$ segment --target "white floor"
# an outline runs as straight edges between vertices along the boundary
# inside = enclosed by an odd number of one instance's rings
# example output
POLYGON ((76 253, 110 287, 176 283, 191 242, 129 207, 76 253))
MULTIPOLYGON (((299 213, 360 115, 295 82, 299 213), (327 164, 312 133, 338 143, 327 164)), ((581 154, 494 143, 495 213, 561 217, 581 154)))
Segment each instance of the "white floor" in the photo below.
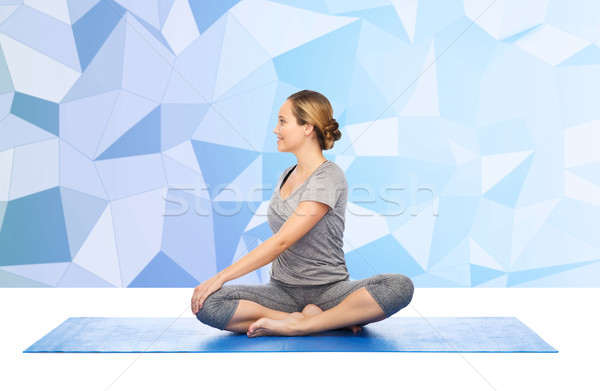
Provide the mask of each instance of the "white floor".
POLYGON ((0 338, 0 390, 31 390, 38 389, 61 390, 175 390, 184 388, 226 390, 375 390, 379 389, 440 390, 600 390, 600 378, 596 374, 600 365, 600 310, 600 289, 551 288, 417 288, 412 303, 394 316, 515 316, 536 332, 560 353, 235 353, 138 354, 22 353, 30 345, 71 316, 112 316, 193 317, 189 305, 192 289, 82 289, 2 288, 0 292, 1 329, 0 338))

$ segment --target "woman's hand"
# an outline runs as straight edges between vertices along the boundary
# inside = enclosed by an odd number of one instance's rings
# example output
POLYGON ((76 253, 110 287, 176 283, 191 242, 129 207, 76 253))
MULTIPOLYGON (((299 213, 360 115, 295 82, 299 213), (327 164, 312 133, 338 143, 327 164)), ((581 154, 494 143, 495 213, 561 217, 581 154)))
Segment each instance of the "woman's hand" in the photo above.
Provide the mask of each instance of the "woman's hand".
POLYGON ((215 275, 215 276, 208 280, 195 287, 193 295, 191 299, 191 309, 193 314, 195 315, 203 305, 204 302, 207 297, 222 287, 224 283, 219 275, 215 275))

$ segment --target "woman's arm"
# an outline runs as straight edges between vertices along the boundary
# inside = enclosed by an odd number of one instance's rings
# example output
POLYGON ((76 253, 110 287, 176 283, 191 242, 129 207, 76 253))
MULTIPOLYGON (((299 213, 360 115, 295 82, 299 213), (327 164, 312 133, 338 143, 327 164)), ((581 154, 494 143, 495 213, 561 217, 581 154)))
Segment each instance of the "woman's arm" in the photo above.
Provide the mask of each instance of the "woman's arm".
POLYGON ((203 305, 206 298, 219 289, 228 281, 233 280, 268 264, 307 233, 329 210, 329 205, 314 201, 301 201, 295 211, 285 223, 281 227, 278 232, 239 260, 218 273, 210 279, 197 286, 194 291, 191 301, 191 309, 195 315, 203 305))
POLYGON ((221 271, 217 275, 223 283, 233 280, 262 267, 270 263, 286 249, 285 242, 277 235, 273 235, 239 260, 221 271))
POLYGON ((329 206, 319 202, 313 201, 304 201, 299 203, 293 214, 290 217, 282 226, 278 232, 249 253, 233 264, 217 274, 224 283, 242 276, 268 264, 307 233, 329 210, 329 206))
POLYGON ((274 235, 262 243, 256 248, 236 262, 218 273, 208 280, 195 287, 191 302, 192 313, 196 314, 202 306, 206 298, 219 289, 228 281, 233 280, 270 263, 287 248, 285 244, 278 235, 274 235))

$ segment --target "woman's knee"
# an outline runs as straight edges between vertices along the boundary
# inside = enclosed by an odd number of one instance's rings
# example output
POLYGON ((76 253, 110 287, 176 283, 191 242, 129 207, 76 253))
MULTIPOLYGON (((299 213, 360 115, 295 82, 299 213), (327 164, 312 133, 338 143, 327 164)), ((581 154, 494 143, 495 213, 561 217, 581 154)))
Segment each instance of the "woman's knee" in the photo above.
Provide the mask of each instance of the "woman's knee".
POLYGON ((209 296, 205 299, 202 306, 196 314, 196 318, 203 324, 223 330, 227 324, 228 318, 232 310, 235 311, 235 307, 237 307, 238 301, 227 297, 226 292, 220 289, 209 296))
POLYGON ((411 279, 403 274, 399 274, 398 280, 398 285, 401 292, 404 296, 404 299, 406 303, 406 307, 412 300, 414 292, 414 285, 411 279))
POLYGON ((395 312, 407 306, 412 300, 414 292, 414 285, 411 279, 403 274, 397 273, 389 273, 387 274, 383 274, 384 279, 383 283, 388 286, 389 291, 393 292, 395 296, 395 312))

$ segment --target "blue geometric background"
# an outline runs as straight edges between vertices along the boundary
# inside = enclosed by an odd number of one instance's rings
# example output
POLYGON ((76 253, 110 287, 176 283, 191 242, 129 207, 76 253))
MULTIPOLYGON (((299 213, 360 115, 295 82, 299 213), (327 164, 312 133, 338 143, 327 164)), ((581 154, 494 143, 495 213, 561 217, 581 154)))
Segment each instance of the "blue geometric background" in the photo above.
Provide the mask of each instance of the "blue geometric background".
MULTIPOLYGON (((596 1, 434 0, 370 1, 326 0, 296 1, 92 0, 0 1, 0 287, 193 287, 244 256, 271 235, 265 212, 281 172, 296 162, 293 154, 277 152, 274 130, 278 109, 288 95, 302 89, 318 90, 330 99, 343 136, 324 156, 344 169, 350 189, 343 246, 352 280, 387 272, 405 273, 420 287, 600 287, 600 3, 596 1)), ((237 283, 266 283, 270 265, 233 281, 237 283)))

